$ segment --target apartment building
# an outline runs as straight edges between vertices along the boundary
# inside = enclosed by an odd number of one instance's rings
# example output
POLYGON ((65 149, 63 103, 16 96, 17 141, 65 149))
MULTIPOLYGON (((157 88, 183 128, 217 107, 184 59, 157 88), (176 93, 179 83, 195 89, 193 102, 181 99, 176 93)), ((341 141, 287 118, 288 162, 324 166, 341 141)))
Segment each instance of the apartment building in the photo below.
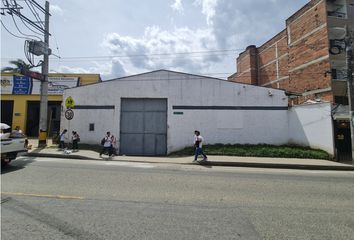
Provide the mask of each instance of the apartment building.
MULTIPOLYGON (((354 0, 312 0, 287 19, 285 29, 259 47, 253 45, 249 46, 236 58, 237 72, 229 77, 230 81, 286 90, 290 97, 289 105, 297 105, 312 102, 333 102, 333 128, 336 138, 336 148, 338 152, 346 152, 342 155, 348 155, 351 150, 347 82, 347 75, 345 45, 343 39, 346 34, 345 30, 348 26, 349 32, 354 39, 354 0)), ((336 157, 341 158, 340 153, 336 157)))

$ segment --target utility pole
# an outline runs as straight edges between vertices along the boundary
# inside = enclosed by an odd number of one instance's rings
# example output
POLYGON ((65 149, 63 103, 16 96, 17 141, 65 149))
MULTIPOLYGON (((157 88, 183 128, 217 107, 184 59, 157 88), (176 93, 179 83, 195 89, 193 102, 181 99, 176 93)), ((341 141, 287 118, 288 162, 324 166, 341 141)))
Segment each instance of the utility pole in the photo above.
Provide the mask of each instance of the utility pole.
POLYGON ((351 135, 352 155, 352 162, 354 166, 354 97, 353 76, 353 67, 352 63, 353 59, 353 44, 354 40, 351 34, 349 27, 347 25, 346 30, 345 44, 346 50, 346 58, 347 76, 348 90, 349 88, 348 95, 350 110, 350 125, 351 135))
MULTIPOLYGON (((47 144, 47 121, 48 115, 47 117, 48 111, 48 83, 49 61, 49 51, 44 51, 44 54, 42 68, 42 76, 43 74, 45 80, 41 81, 40 96, 40 113, 39 132, 39 136, 38 147, 45 147, 47 144)), ((47 0, 45 3, 45 23, 44 40, 45 45, 49 50, 49 3, 47 0)))

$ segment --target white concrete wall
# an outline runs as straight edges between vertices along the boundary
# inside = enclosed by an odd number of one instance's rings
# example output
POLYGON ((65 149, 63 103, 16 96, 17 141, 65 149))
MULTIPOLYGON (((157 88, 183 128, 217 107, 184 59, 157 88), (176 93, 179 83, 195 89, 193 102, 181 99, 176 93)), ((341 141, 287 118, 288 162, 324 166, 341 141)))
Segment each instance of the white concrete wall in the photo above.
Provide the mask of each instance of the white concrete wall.
POLYGON ((273 106, 287 107, 288 101, 283 91, 224 81, 216 79, 166 71, 158 71, 144 74, 66 90, 64 94, 64 99, 69 96, 73 97, 76 105, 115 105, 115 110, 94 110, 74 109, 75 116, 73 120, 67 121, 62 113, 61 129, 66 128, 70 131, 74 130, 78 131, 83 143, 98 144, 106 131, 110 131, 119 138, 120 126, 120 98, 168 98, 168 130, 167 137, 168 153, 192 145, 194 129, 200 130, 205 139, 206 143, 244 143, 255 144, 259 143, 276 144, 286 144, 288 140, 288 110, 173 110, 172 107, 176 105, 211 106, 273 106), (95 123, 95 132, 89 132, 89 123, 95 123), (172 112, 183 112, 183 115, 176 115, 172 112))
POLYGON ((331 115, 331 103, 321 103, 317 104, 304 105, 293 107, 289 110, 289 143, 297 144, 305 146, 309 146, 316 149, 321 149, 326 151, 333 156, 334 154, 334 144, 333 127, 333 123, 331 115))

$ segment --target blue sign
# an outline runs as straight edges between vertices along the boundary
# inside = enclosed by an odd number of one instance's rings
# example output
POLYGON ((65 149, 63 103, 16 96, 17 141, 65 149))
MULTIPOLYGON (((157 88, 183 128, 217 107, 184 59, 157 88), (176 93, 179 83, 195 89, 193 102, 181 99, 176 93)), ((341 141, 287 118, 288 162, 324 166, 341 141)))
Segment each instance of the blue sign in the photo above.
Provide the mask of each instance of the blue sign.
POLYGON ((32 88, 32 82, 30 77, 26 76, 14 76, 13 79, 13 94, 31 94, 32 88))

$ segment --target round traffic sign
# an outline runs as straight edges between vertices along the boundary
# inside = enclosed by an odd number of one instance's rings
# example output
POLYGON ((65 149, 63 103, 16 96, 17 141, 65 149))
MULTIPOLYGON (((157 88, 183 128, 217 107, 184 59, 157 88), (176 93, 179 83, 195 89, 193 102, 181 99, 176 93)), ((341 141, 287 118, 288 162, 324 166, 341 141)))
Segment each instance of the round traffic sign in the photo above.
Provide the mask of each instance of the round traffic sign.
POLYGON ((69 109, 65 111, 65 118, 68 120, 72 120, 74 116, 74 112, 70 109, 69 109))

